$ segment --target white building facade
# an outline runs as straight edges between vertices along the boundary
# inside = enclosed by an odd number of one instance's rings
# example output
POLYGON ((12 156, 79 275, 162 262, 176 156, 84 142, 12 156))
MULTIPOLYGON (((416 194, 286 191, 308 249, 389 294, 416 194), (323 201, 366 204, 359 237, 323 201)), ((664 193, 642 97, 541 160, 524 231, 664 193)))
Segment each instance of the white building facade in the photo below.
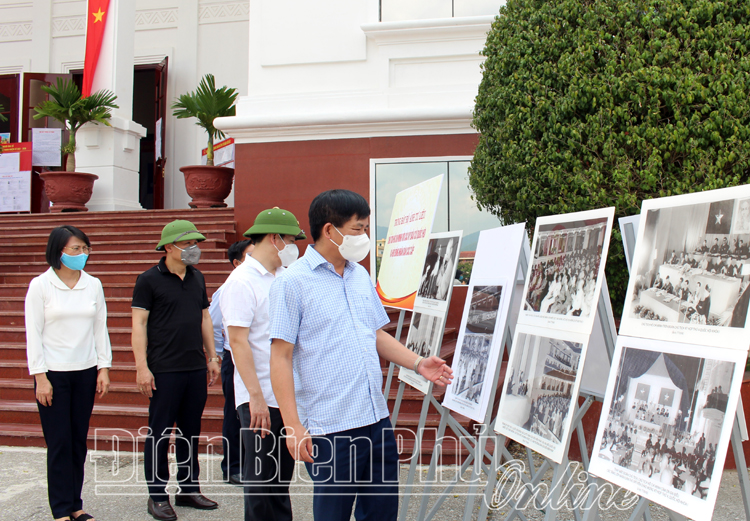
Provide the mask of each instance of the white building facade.
MULTIPOLYGON (((217 125, 236 141, 235 191, 227 202, 235 206, 240 228, 263 208, 283 202, 298 215, 304 215, 312 194, 336 186, 353 189, 369 198, 374 211, 373 235, 380 236, 396 191, 439 173, 446 177, 434 231, 463 229, 467 238, 497 223, 497 219, 477 210, 467 186, 468 165, 478 138, 471 124, 474 100, 481 77, 482 49, 492 21, 504 0, 328 0, 322 3, 299 0, 218 1, 214 0, 135 0, 132 119, 148 130, 141 144, 141 154, 155 156, 153 77, 163 74, 159 68, 167 62, 166 87, 158 96, 164 98, 163 204, 140 196, 144 207, 186 208, 188 200, 180 167, 199 163, 206 136, 191 120, 176 120, 168 107, 179 94, 195 89, 203 74, 214 73, 218 84, 237 88, 240 94, 236 117, 219 120, 217 125), (279 181, 286 193, 279 197, 279 181)), ((23 100, 25 73, 76 74, 84 65, 86 0, 0 0, 0 96, 6 79, 17 77, 20 114, 35 100, 23 100)), ((8 124, 24 131, 22 114, 8 124)), ((462 249, 474 249, 470 239, 462 249)))

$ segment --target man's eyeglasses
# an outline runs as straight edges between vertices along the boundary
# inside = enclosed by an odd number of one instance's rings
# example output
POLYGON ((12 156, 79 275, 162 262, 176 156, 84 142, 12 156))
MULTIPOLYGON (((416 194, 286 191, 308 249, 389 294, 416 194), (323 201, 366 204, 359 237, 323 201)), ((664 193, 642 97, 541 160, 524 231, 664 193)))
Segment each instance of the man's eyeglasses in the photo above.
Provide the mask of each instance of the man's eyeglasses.
POLYGON ((67 247, 67 246, 63 248, 68 250, 73 253, 71 254, 77 255, 81 253, 90 254, 93 250, 93 248, 86 246, 80 247, 82 246, 67 247))

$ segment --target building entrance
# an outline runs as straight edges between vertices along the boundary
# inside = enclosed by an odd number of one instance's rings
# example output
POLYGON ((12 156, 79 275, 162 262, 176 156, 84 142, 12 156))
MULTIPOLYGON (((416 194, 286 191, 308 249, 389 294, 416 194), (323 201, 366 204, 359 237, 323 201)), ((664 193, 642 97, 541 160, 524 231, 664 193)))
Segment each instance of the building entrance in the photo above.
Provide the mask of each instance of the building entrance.
MULTIPOLYGON (((147 129, 147 134, 140 142, 140 166, 139 202, 144 209, 164 209, 164 170, 167 159, 165 155, 165 121, 167 113, 167 76, 168 64, 166 56, 162 63, 138 65, 134 66, 133 112, 132 119, 147 129)), ((83 70, 75 70, 68 74, 53 74, 31 73, 0 75, 0 105, 7 122, 0 122, 0 133, 10 133, 10 142, 31 141, 31 128, 60 127, 60 123, 44 118, 37 120, 33 119, 33 108, 46 98, 46 94, 39 87, 43 85, 54 83, 58 77, 71 78, 80 88, 82 84, 83 70)))

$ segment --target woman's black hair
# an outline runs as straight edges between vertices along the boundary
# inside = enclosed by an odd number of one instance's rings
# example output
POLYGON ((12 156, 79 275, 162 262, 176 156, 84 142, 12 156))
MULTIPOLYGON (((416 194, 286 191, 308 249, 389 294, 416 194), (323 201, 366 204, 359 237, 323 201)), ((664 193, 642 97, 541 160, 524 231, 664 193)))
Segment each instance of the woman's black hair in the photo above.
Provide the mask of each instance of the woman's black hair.
POLYGON ((365 198, 359 194, 345 189, 336 189, 323 192, 312 201, 308 214, 312 238, 316 242, 321 236, 323 226, 329 222, 339 229, 354 216, 360 219, 370 216, 370 208, 365 198))
POLYGON ((53 229, 49 236, 46 251, 46 260, 49 265, 56 269, 61 269, 61 260, 62 251, 71 237, 75 237, 83 241, 89 247, 91 246, 90 241, 84 232, 77 228, 71 225, 63 225, 53 229))

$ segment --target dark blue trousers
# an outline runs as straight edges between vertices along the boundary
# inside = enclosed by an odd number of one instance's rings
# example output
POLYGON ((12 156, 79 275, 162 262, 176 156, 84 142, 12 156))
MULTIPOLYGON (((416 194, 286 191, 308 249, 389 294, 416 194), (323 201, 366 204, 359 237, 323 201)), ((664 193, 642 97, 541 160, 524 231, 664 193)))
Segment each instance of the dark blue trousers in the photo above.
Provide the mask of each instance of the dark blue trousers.
POLYGON ((387 417, 374 424, 323 436, 314 436, 315 463, 306 465, 308 472, 314 483, 313 511, 315 521, 350 521, 353 504, 356 498, 355 520, 360 521, 388 521, 397 519, 399 498, 398 493, 399 465, 397 447, 390 421, 387 417))
POLYGON ((154 374, 156 388, 150 401, 149 412, 149 426, 151 433, 146 439, 144 450, 144 469, 150 497, 156 502, 166 501, 168 497, 166 487, 169 480, 169 439, 174 425, 181 432, 181 436, 176 437, 175 452, 177 463, 177 480, 183 493, 195 493, 200 492, 199 480, 200 470, 198 458, 199 445, 198 440, 201 430, 201 419, 207 398, 207 369, 200 369, 195 371, 160 373, 154 374))
POLYGON ((53 517, 60 518, 82 509, 81 493, 84 479, 84 468, 87 451, 87 436, 96 392, 97 368, 93 367, 85 370, 58 372, 49 370, 46 375, 53 388, 52 404, 44 407, 37 401, 40 418, 47 450, 47 476, 49 501, 53 517))
POLYGON ((223 458, 221 464, 222 473, 225 479, 230 475, 241 474, 242 466, 240 459, 241 452, 240 448, 241 440, 240 432, 241 428, 240 420, 235 406, 234 383, 234 367, 232 355, 230 350, 224 349, 221 367, 222 390, 224 397, 224 413, 222 430, 223 442, 223 458))

